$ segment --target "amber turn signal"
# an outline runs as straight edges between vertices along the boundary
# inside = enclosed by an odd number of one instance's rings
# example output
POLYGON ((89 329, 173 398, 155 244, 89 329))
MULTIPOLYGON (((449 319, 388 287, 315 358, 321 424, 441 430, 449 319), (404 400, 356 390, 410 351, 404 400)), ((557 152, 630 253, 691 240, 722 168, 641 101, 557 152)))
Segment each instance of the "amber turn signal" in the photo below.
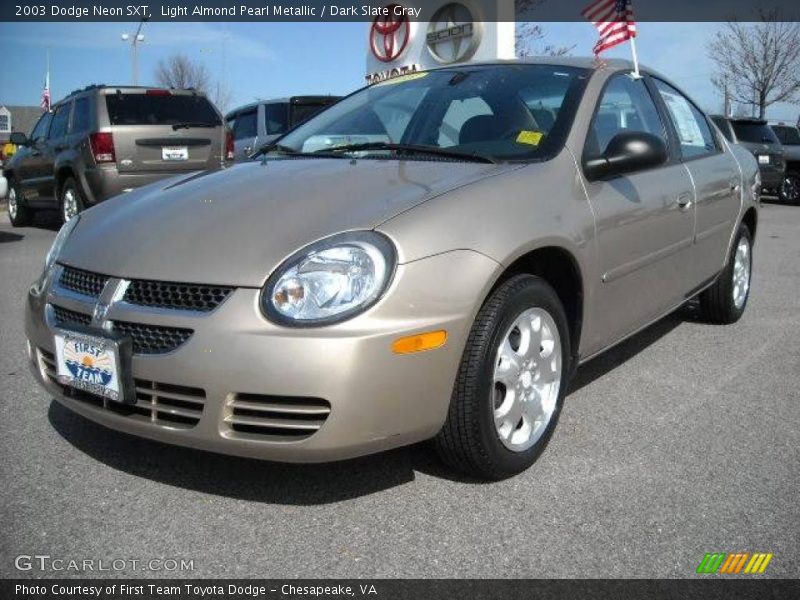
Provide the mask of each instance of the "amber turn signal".
POLYGON ((400 338, 393 342, 392 347, 393 352, 399 354, 407 354, 420 352, 439 348, 445 344, 447 337, 447 332, 443 330, 428 332, 411 336, 400 338))

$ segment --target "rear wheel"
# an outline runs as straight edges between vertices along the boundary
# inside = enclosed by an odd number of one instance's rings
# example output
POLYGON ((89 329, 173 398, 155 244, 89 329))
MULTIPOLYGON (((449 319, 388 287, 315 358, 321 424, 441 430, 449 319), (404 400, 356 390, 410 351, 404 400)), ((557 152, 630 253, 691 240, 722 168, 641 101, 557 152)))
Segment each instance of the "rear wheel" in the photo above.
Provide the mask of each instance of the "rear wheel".
POLYGON ((74 179, 70 177, 66 179, 61 188, 60 207, 62 221, 65 223, 78 214, 84 209, 84 202, 82 192, 74 179))
POLYGON ((482 307, 471 330, 458 373, 446 422, 436 439, 436 447, 445 462, 456 469, 481 478, 500 479, 514 475, 528 468, 542 452, 550 439, 561 409, 570 371, 570 348, 567 322, 564 310, 554 290, 541 278, 521 274, 498 286, 482 307))
POLYGON ((800 176, 796 173, 787 173, 782 184, 779 189, 779 196, 781 201, 792 204, 800 204, 800 176))
POLYGON ((699 295, 701 311, 705 319, 711 322, 726 324, 734 323, 741 317, 746 307, 749 297, 752 266, 752 237, 748 227, 741 223, 726 266, 714 284, 699 295))
POLYGON ((14 227, 23 227, 29 225, 33 217, 33 211, 28 207, 21 203, 21 197, 15 182, 9 181, 10 187, 8 194, 8 211, 10 223, 14 227))

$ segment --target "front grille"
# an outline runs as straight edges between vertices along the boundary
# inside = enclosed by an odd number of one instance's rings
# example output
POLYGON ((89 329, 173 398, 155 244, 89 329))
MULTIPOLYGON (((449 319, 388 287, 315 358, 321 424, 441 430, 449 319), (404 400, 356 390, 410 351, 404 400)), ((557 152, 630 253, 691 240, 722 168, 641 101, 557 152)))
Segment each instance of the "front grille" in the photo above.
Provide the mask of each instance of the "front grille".
POLYGON ((133 345, 133 353, 150 355, 167 353, 175 350, 187 341, 194 332, 190 329, 143 324, 121 321, 113 321, 113 331, 132 337, 133 345))
MULTIPOLYGON (((113 331, 132 338, 134 354, 154 355, 167 353, 175 350, 187 341, 193 333, 192 329, 144 324, 121 321, 113 321, 113 331)), ((56 325, 60 327, 74 325, 87 326, 91 324, 92 316, 74 311, 52 304, 56 325)))
POLYGON ((99 297, 102 292, 104 287, 109 279, 109 277, 95 273, 65 266, 59 279, 59 285, 64 288, 86 296, 95 297, 99 297))
POLYGON ((230 287, 138 280, 133 280, 128 287, 123 299, 131 304, 169 309, 209 312, 218 307, 234 289, 230 287))
POLYGON ((276 440, 300 440, 308 438, 321 428, 331 412, 330 402, 316 398, 272 396, 246 393, 239 393, 234 395, 229 404, 230 411, 225 420, 231 430, 245 437, 276 440))
POLYGON ((52 305, 55 321, 57 326, 72 325, 77 325, 86 326, 90 325, 92 319, 91 315, 81 313, 64 308, 57 305, 52 305))
POLYGON ((62 385, 57 380, 54 354, 39 348, 40 366, 46 378, 60 387, 64 395, 100 410, 106 410, 136 420, 174 429, 189 429, 195 426, 202 416, 206 400, 206 394, 203 389, 138 379, 135 379, 136 405, 121 404, 82 390, 62 385))

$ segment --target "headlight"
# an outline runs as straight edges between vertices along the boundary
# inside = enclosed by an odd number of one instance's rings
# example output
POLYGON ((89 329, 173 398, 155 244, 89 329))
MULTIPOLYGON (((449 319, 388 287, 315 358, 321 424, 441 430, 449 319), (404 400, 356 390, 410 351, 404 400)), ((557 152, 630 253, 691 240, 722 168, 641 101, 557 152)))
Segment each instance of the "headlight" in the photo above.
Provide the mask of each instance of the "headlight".
POLYGON ((330 324, 350 318, 372 306, 384 293, 394 272, 396 257, 394 246, 386 237, 375 232, 351 232, 337 235, 308 246, 288 259, 269 279, 262 293, 262 307, 266 315, 274 321, 291 326, 309 326, 330 324))
POLYGON ((67 239, 78 223, 81 216, 76 215, 63 225, 55 238, 51 247, 46 256, 43 271, 39 278, 33 285, 33 291, 38 294, 44 289, 47 279, 53 268, 67 239))

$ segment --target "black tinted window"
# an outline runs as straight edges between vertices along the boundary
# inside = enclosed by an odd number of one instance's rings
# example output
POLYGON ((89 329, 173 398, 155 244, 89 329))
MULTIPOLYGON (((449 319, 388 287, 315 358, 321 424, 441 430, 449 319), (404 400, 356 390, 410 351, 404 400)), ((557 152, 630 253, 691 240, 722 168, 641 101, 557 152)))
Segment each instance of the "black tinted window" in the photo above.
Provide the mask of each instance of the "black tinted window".
POLYGON ((72 127, 71 131, 74 133, 79 132, 87 132, 90 127, 90 102, 88 97, 83 97, 76 100, 73 112, 72 127))
POLYGON ((656 86, 666 106, 673 125, 678 135, 682 156, 686 158, 693 158, 717 152, 717 145, 713 132, 703 113, 697 109, 693 103, 673 87, 660 80, 655 80, 656 86))
POLYGON ((288 130, 288 105, 284 103, 273 103, 264 105, 265 124, 266 134, 268 135, 281 134, 288 130))
POLYGON ((787 145, 800 145, 800 132, 796 127, 784 126, 771 126, 774 132, 782 144, 787 145))
POLYGON ((296 103, 291 106, 291 125, 294 126, 305 121, 323 109, 328 104, 312 103, 296 103))
POLYGON ((255 108, 238 114, 235 118, 233 128, 234 134, 234 138, 238 140, 246 138, 252 138, 257 136, 257 112, 255 108))
POLYGON ((52 117, 52 113, 47 112, 43 115, 34 127, 30 135, 30 139, 35 140, 39 138, 45 138, 49 129, 52 117))
POLYGON ((755 143, 779 143, 779 141, 770 127, 765 123, 753 121, 733 121, 732 126, 739 141, 755 143))
POLYGON ((189 123, 216 126, 221 124, 221 119, 207 99, 201 96, 183 95, 129 94, 111 94, 106 96, 106 103, 110 121, 112 125, 168 125, 180 123, 189 123))
POLYGON ((733 141, 731 135, 727 120, 722 117, 718 116, 712 116, 711 119, 717 126, 728 141, 733 141))
POLYGON ((53 139, 62 137, 66 134, 71 103, 67 103, 58 106, 55 110, 48 138, 53 139))
POLYGON ((666 132, 654 102, 642 79, 633 79, 627 75, 617 75, 610 82, 604 91, 597 110, 587 142, 587 152, 589 156, 597 156, 603 153, 614 136, 623 132, 645 132, 658 136, 667 144, 666 132))

